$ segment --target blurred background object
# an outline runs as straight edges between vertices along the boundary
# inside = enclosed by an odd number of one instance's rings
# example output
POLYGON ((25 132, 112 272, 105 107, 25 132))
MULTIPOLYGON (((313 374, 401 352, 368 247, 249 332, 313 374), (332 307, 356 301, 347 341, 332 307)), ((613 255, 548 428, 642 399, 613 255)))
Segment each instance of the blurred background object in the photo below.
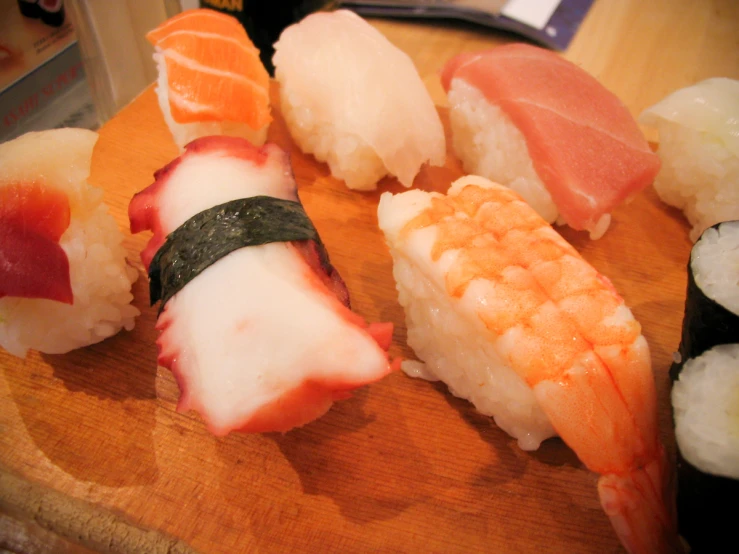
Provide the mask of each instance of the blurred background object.
POLYGON ((78 35, 79 45, 97 113, 101 123, 107 121, 156 79, 156 71, 152 58, 153 50, 145 38, 145 34, 165 20, 181 11, 181 3, 177 0, 66 0, 67 9, 78 35))
POLYGON ((339 5, 365 16, 416 19, 430 19, 469 22, 493 29, 515 33, 548 48, 562 51, 566 49, 595 0, 342 0, 339 5))
POLYGON ((62 0, 0 0, 0 141, 9 140, 25 132, 63 126, 96 127, 98 122, 91 94, 85 78, 85 74, 75 31, 66 15, 65 6, 62 0))
POLYGON ((25 132, 67 126, 95 129, 113 116, 156 79, 156 71, 152 58, 153 50, 145 38, 145 33, 182 9, 180 0, 0 0, 0 141, 9 140, 25 132))

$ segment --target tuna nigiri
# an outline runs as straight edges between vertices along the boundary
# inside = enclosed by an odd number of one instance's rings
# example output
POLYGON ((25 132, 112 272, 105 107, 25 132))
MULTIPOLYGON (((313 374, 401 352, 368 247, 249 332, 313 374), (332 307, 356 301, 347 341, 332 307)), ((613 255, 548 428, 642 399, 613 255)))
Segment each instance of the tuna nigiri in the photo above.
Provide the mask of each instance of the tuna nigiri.
POLYGON ((659 170, 659 159, 651 150, 632 116, 620 100, 585 71, 551 51, 524 44, 510 44, 474 54, 462 54, 449 61, 443 70, 442 83, 448 93, 454 149, 468 172, 482 175, 514 189, 548 222, 561 221, 575 229, 589 231, 592 238, 599 238, 610 224, 610 212, 617 206, 650 184, 659 170))
POLYGON ((269 75, 260 60, 259 53, 238 21, 232 17, 206 8, 186 11, 168 20, 147 34, 147 38, 155 48, 154 58, 157 64, 159 75, 156 89, 162 113, 176 142, 180 148, 195 138, 208 135, 224 135, 245 137, 258 146, 264 143, 271 118, 269 100, 269 75))
POLYGON ((138 310, 132 306, 131 284, 137 279, 137 271, 127 264, 120 230, 102 200, 102 192, 86 183, 97 133, 81 129, 59 129, 28 134, 0 145, 0 284, 0 345, 14 355, 24 357, 29 348, 48 353, 62 353, 98 342, 118 332, 121 328, 132 329, 138 310))
MULTIPOLYGON (((558 433, 589 469, 601 475, 598 485, 601 503, 627 550, 644 553, 670 552, 680 547, 675 530, 674 503, 663 447, 658 438, 656 396, 648 346, 638 323, 606 277, 596 271, 514 191, 474 175, 454 181, 447 196, 417 190, 395 195, 383 193, 378 210, 379 223, 390 248, 400 301, 406 312, 409 344, 422 361, 424 375, 446 382, 454 394, 468 399, 483 413, 493 416, 499 426, 517 439, 522 449, 533 450, 546 438, 558 433)), ((418 361, 409 368, 419 371, 418 361)))
POLYGON ((332 174, 352 189, 371 190, 384 175, 394 175, 405 187, 410 187, 422 164, 443 165, 446 153, 445 139, 441 121, 428 92, 410 58, 387 40, 382 34, 353 12, 340 10, 313 14, 286 29, 275 46, 275 75, 280 84, 281 108, 291 134, 303 152, 313 154, 318 160, 327 162, 332 174))
POLYGON ((366 325, 362 318, 350 311, 347 289, 328 259, 319 237, 301 207, 287 155, 272 143, 258 149, 245 140, 231 137, 205 137, 189 143, 184 154, 157 173, 155 182, 132 199, 129 209, 132 233, 151 229, 154 234, 141 256, 151 278, 152 301, 162 298, 163 307, 157 320, 159 363, 173 371, 182 392, 178 410, 198 410, 213 433, 221 435, 233 430, 252 432, 285 431, 323 416, 335 400, 346 398, 351 390, 379 379, 391 371, 386 354, 392 330, 391 324, 366 325))

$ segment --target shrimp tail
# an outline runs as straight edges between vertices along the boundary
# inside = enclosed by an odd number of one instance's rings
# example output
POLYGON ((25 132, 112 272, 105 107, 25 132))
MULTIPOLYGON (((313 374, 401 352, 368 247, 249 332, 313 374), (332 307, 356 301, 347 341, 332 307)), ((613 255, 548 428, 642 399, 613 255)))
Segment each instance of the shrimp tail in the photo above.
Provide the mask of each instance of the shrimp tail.
POLYGON ((674 511, 674 478, 661 446, 656 457, 644 465, 624 474, 606 474, 601 476, 598 482, 598 489, 602 507, 610 519, 612 525, 626 549, 632 554, 651 553, 683 553, 687 551, 677 532, 676 515, 674 511))

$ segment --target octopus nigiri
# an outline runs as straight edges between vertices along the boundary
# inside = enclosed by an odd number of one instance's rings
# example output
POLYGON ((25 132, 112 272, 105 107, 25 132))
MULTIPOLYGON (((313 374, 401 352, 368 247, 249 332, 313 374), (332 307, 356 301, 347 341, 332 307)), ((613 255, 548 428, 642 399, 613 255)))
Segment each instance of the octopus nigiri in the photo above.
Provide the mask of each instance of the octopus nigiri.
POLYGON ((482 413, 493 416, 499 426, 517 439, 521 448, 534 451, 545 438, 559 434, 589 469, 601 475, 598 485, 601 503, 622 542, 630 552, 664 552, 679 548, 674 519, 674 505, 666 459, 658 436, 655 386, 648 347, 640 327, 608 279, 596 271, 514 191, 474 175, 453 182, 447 196, 416 190, 396 195, 384 193, 377 213, 394 261, 393 270, 408 327, 408 342, 422 362, 405 363, 404 371, 444 381, 455 395, 469 399, 482 413))
POLYGON ((189 144, 184 154, 156 173, 156 181, 133 198, 128 209, 132 233, 152 229, 153 235, 140 257, 149 272, 152 302, 162 299, 158 325, 159 364, 172 370, 182 390, 178 410, 194 409, 202 415, 213 434, 222 435, 235 430, 247 432, 287 431, 322 416, 336 400, 349 397, 351 390, 382 378, 392 370, 387 355, 393 325, 380 323, 368 325, 349 309, 349 296, 345 284, 331 264, 322 243, 300 203, 287 154, 273 143, 258 148, 243 138, 204 137, 189 144))

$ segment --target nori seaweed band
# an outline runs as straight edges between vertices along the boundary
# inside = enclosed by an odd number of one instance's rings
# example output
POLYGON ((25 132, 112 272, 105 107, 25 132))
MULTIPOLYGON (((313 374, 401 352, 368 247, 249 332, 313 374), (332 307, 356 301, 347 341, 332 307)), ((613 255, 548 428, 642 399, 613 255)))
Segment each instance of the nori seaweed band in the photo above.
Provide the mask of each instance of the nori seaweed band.
POLYGON ((329 265, 328 257, 315 228, 299 202, 280 199, 268 196, 255 196, 230 201, 203 211, 188 219, 185 223, 168 235, 165 242, 152 259, 149 269, 151 306, 161 299, 160 312, 169 299, 208 267, 230 253, 240 248, 278 242, 309 240, 316 241, 322 265, 329 265))
MULTIPOLYGON (((717 345, 734 343, 739 341, 739 316, 711 298, 699 287, 695 280, 693 266, 693 257, 692 252, 688 265, 688 281, 681 340, 679 348, 680 360, 672 365, 670 372, 671 380, 676 380, 683 365, 688 359, 697 357, 704 352, 717 345)), ((722 222, 711 227, 716 229, 721 225, 728 222, 722 222)))

